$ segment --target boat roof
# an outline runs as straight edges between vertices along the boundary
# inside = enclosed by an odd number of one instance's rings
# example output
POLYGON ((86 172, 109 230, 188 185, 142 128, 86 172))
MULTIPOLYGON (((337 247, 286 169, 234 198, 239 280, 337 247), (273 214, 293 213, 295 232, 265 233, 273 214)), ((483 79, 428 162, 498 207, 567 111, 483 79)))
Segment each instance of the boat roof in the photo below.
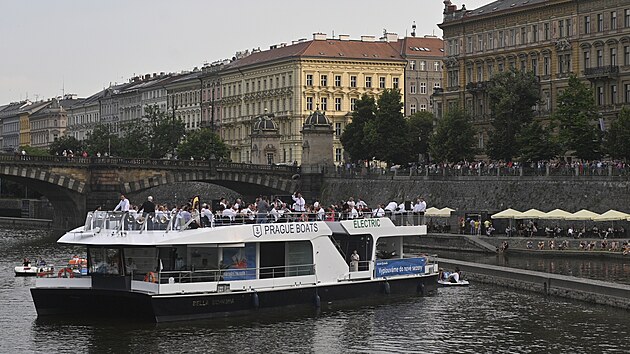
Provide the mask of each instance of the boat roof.
POLYGON ((320 237, 327 237, 335 233, 342 233, 355 236, 370 234, 376 239, 380 237, 397 236, 417 236, 426 234, 426 226, 395 226, 389 218, 374 218, 372 219, 358 219, 335 222, 314 221, 310 222, 271 223, 259 224, 246 224, 184 230, 128 231, 121 232, 116 230, 100 229, 85 231, 83 226, 68 232, 59 239, 57 243, 68 244, 98 246, 117 246, 140 247, 181 245, 197 245, 209 247, 243 247, 245 243, 256 242, 297 241, 313 240, 320 237))

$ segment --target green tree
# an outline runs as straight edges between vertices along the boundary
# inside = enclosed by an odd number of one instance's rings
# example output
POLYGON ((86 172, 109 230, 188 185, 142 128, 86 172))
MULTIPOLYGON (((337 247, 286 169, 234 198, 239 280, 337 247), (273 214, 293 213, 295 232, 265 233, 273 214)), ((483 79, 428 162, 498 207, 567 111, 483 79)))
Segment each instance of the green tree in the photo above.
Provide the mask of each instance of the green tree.
POLYGON ((154 158, 162 158, 169 154, 173 153, 186 133, 186 128, 184 122, 160 110, 158 105, 150 106, 145 109, 145 114, 143 118, 143 123, 148 125, 148 141, 149 157, 154 158))
POLYGON ((132 122, 125 125, 123 130, 125 134, 119 139, 120 145, 118 151, 119 156, 131 158, 150 158, 150 153, 151 133, 152 128, 151 126, 141 121, 135 121, 137 122, 132 122))
POLYGON ((424 111, 425 112, 418 112, 412 115, 408 118, 407 125, 408 140, 411 148, 411 153, 413 158, 417 157, 421 154, 426 157, 429 151, 429 140, 433 131, 433 126, 434 118, 432 113, 424 111))
POLYGON ((64 150, 66 151, 71 150, 76 154, 78 154, 84 150, 83 143, 72 136, 67 136, 67 135, 59 138, 52 142, 49 147, 49 151, 50 155, 62 155, 64 150))
POLYGON ((606 135, 605 144, 606 151, 611 158, 617 159, 630 160, 630 109, 623 107, 615 121, 613 121, 606 135))
POLYGON ((204 128, 188 133, 177 149, 180 158, 188 159, 192 157, 197 160, 209 159, 213 155, 218 160, 227 159, 229 155, 229 149, 225 143, 221 139, 218 134, 214 133, 210 128, 204 128))
POLYGON ((469 117, 462 109, 450 109, 443 119, 439 120, 434 135, 430 138, 429 149, 433 160, 439 162, 455 162, 473 159, 475 152, 474 146, 476 139, 476 132, 470 121, 469 117))
POLYGON ((407 131, 407 124, 402 112, 403 105, 400 93, 398 89, 385 89, 378 99, 376 115, 374 119, 366 123, 364 130, 365 138, 364 143, 372 156, 378 160, 386 162, 389 164, 400 164, 409 162, 411 158, 410 147, 407 131))
POLYGON ((545 129, 538 121, 534 121, 528 125, 523 127, 517 139, 519 146, 521 146, 520 156, 520 160, 524 162, 550 160, 558 156, 561 148, 552 135, 550 129, 545 129))
POLYGON ((109 125, 98 123, 91 132, 89 132, 86 140, 84 140, 84 146, 89 155, 93 156, 99 153, 104 156, 106 153, 113 156, 119 156, 120 140, 116 134, 112 133, 109 125))
POLYGON ((360 160, 371 160, 373 156, 372 156, 365 139, 365 127, 367 123, 375 119, 376 105, 374 98, 365 94, 355 102, 355 109, 352 114, 352 122, 346 126, 340 138, 340 140, 345 150, 349 155, 351 159, 355 161, 360 160))
POLYGON ((598 117, 599 118, 593 92, 591 88, 574 76, 569 78, 568 87, 562 92, 558 98, 558 103, 554 118, 557 121, 559 128, 558 136, 564 153, 570 152, 580 159, 587 160, 594 160, 600 158, 602 154, 602 135, 597 126, 598 117))
POLYGON ((493 130, 490 134, 487 151, 488 156, 493 159, 509 161, 520 155, 520 147, 517 140, 522 128, 530 124, 534 116, 533 107, 540 102, 540 86, 536 77, 530 72, 510 71, 497 74, 491 79, 488 89, 489 102, 491 113, 493 130))

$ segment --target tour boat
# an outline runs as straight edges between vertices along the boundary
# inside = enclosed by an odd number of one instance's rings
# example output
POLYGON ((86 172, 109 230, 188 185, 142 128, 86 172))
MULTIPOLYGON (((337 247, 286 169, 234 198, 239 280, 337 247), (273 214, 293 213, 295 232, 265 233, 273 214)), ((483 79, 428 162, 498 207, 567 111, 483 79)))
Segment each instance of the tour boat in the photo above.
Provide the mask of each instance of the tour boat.
POLYGON ((84 225, 68 232, 59 239, 58 243, 85 247, 87 258, 87 275, 79 277, 50 276, 37 278, 31 292, 38 316, 71 316, 79 314, 82 318, 105 317, 129 317, 159 322, 219 317, 250 313, 281 306, 312 307, 379 301, 392 297, 433 295, 437 289, 438 266, 436 257, 412 255, 402 252, 405 241, 426 234, 426 225, 396 226, 389 218, 372 218, 336 221, 301 221, 277 223, 244 223, 213 227, 191 228, 192 223, 183 224, 179 218, 159 216, 142 218, 141 222, 119 212, 96 211, 88 214, 84 225), (358 263, 354 254, 355 249, 360 259, 358 263))

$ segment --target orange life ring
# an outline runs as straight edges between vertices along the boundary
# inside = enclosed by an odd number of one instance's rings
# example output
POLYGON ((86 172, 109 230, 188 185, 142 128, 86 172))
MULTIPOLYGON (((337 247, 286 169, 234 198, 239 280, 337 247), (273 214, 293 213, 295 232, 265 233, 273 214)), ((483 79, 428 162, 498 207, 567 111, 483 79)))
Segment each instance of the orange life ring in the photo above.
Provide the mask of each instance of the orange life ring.
POLYGON ((145 275, 144 280, 146 282, 157 283, 157 278, 154 272, 149 272, 145 275))
POLYGON ((68 278, 74 278, 74 273, 72 269, 68 267, 67 267, 59 270, 58 275, 59 278, 63 278, 61 277, 68 278))

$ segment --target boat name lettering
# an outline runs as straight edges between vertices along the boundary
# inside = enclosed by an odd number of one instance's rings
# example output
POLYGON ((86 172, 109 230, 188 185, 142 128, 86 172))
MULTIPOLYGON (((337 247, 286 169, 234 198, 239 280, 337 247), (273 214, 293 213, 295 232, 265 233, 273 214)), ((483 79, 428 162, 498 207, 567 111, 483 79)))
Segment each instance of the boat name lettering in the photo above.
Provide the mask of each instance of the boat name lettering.
POLYGON ((206 300, 192 300, 192 306, 195 307, 203 307, 208 306, 208 301, 206 300))
POLYGON ((259 237, 263 235, 291 234, 296 233, 318 232, 318 227, 317 223, 282 223, 278 224, 263 224, 253 225, 253 234, 255 237, 259 237))
POLYGON ((356 228, 363 228, 380 227, 380 219, 359 219, 353 221, 353 227, 356 228))
POLYGON ((230 298, 226 298, 228 299, 220 299, 212 300, 212 305, 221 305, 234 304, 234 299, 230 298))

